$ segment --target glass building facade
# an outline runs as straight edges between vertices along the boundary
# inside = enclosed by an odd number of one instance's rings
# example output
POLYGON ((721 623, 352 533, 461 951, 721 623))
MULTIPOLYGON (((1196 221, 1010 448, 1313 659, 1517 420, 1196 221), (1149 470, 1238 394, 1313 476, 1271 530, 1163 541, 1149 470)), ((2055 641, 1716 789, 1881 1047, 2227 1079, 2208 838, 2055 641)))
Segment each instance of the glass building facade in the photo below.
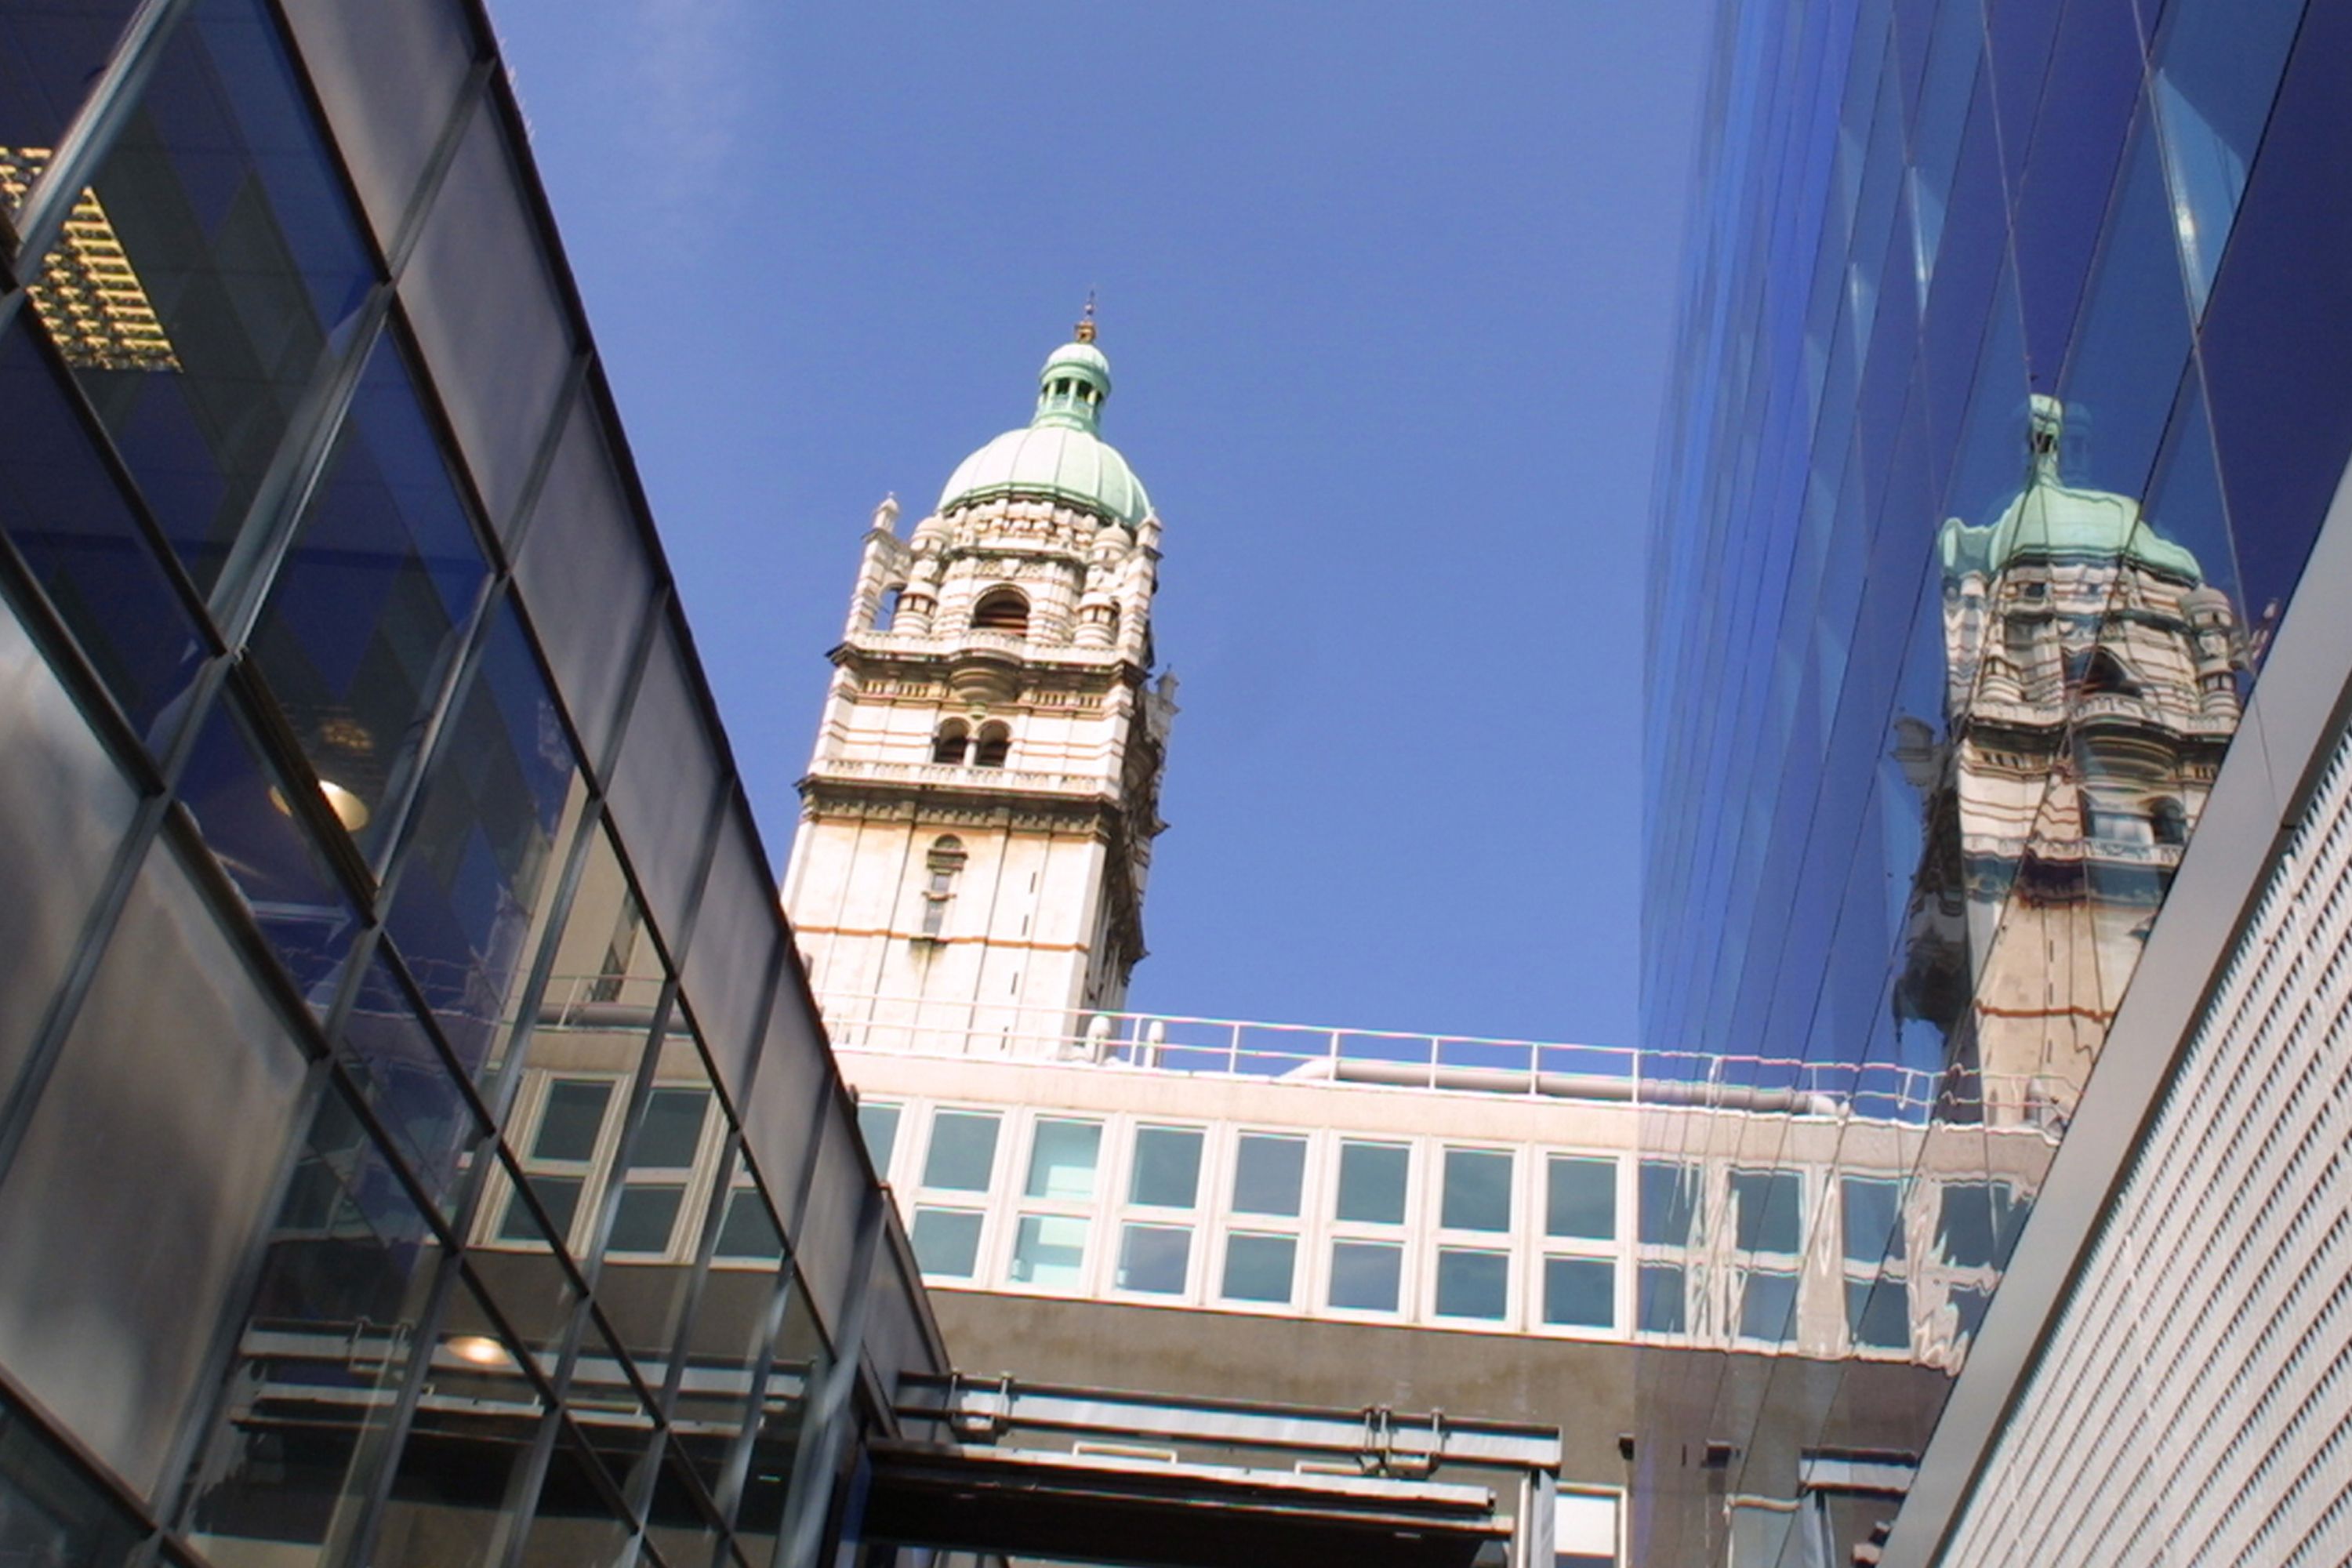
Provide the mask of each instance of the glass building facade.
POLYGON ((810 1560, 867 1430, 890 1423, 866 1388, 944 1367, 906 1243, 882 1200, 784 930, 765 855, 715 719, 480 10, 455 0, 47 0, 0 9, 0 1562, 30 1564, 756 1563, 810 1560))
MULTIPOLYGON (((1856 1113, 1910 1117, 1913 1184, 1934 1177, 1944 1215, 1906 1226, 1901 1190, 1854 1192, 1773 1163, 1710 1184, 1708 1263, 1659 1287, 1691 1321, 1715 1322, 1723 1356, 1646 1365, 1635 1532, 1657 1561, 1837 1562, 1896 1505, 1891 1495, 1832 1521, 1790 1510, 1811 1455, 1916 1456, 1940 1415, 1939 1387, 1862 1407, 1848 1360, 1788 1342, 1785 1272, 1818 1268, 1843 1276, 1852 1349, 1907 1336, 1957 1373, 2028 1220, 2219 770, 2243 744, 2249 701, 2352 450, 2351 17, 2294 0, 1726 0, 1716 39, 1668 416, 1660 449, 1648 608, 1643 1010, 1648 1045, 1706 1052, 1719 1080, 1843 1093, 1856 1113), (1908 1111, 1868 1103, 1874 1068, 1940 1073, 1941 1092, 1908 1111), (1918 1300, 1916 1272, 1966 1260, 1970 1284, 1918 1300), (1694 1512, 1667 1505, 1702 1494, 1731 1506, 1694 1512), (1730 1540, 1686 1540, 1703 1513, 1730 1540)), ((1657 1162, 1701 1171, 1691 1119, 1655 1111, 1643 1137, 1657 1162)))

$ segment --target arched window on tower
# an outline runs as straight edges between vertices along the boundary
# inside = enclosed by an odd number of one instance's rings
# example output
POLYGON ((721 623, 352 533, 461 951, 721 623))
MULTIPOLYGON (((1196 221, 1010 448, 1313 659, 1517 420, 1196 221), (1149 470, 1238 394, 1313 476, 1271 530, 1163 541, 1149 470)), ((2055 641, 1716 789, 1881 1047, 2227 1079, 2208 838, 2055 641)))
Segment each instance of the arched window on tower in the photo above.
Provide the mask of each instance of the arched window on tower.
POLYGON ((2185 844, 2189 829, 2187 816, 2180 800, 2168 796, 2158 796, 2148 803, 2147 813, 2154 842, 2159 845, 2175 846, 2185 844))
POLYGON ((2115 655, 2105 647, 2094 647, 2083 658, 2078 678, 2079 691, 2083 696, 2103 695, 2137 696, 2141 694, 2140 685, 2115 655))
POLYGON ((903 591, 902 584, 884 587, 879 594, 872 623, 873 630, 879 632, 888 632, 892 627, 903 591))
POLYGON ((974 765, 983 768, 1002 768, 1008 759, 1011 742, 1009 726, 1001 721, 990 721, 979 729, 973 757, 974 765))
POLYGON ((1024 637, 1028 628, 1029 601, 1018 589, 1001 586, 982 595, 974 607, 970 623, 974 629, 1000 632, 1017 637, 1024 637))
POLYGON ((961 841, 951 834, 936 839, 926 859, 927 875, 920 931, 921 937, 934 941, 941 939, 948 909, 953 898, 957 880, 967 858, 961 841))
POLYGON ((963 721, 951 719, 942 723, 936 733, 932 747, 931 759, 934 763, 960 765, 966 761, 969 741, 969 729, 963 721))

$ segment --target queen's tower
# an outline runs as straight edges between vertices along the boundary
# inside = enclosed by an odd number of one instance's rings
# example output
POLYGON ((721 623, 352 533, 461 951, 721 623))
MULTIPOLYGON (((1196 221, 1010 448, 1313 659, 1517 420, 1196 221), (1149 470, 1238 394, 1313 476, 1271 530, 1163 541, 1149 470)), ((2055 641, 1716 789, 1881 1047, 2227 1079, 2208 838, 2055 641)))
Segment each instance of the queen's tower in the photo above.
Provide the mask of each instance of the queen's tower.
POLYGON ((903 1043, 908 1031, 936 1029, 1023 1055, 1083 1034, 1085 1014, 1121 1007, 1131 969, 1145 952, 1141 911, 1175 682, 1154 676, 1150 617, 1161 527, 1134 471, 1097 433, 1112 379, 1089 315, 1044 364, 1033 420, 990 441, 955 468, 933 510, 901 539, 895 500, 874 513, 810 768, 783 898, 836 1044, 903 1043))

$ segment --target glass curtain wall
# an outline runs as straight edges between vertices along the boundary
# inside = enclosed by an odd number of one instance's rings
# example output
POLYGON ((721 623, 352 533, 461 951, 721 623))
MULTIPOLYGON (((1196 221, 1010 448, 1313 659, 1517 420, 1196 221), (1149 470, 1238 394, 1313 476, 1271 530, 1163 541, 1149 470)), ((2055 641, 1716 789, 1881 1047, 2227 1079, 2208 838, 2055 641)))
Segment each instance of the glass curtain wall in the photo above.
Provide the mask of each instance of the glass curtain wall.
POLYGON ((2352 201, 2330 164, 2352 141, 2344 27, 2294 0, 1726 0, 1706 106, 1675 365, 1655 485, 1648 630, 1643 1021, 1652 1048, 1689 1052, 1723 1092, 1799 1090, 1853 1128, 1833 1164, 1787 1161, 1765 1117, 1744 1138, 1702 1140, 1698 1117, 1651 1111, 1646 1152, 1697 1183, 1677 1300, 1643 1304, 1715 1338, 1717 1355, 1644 1360, 1635 1531, 1662 1560, 1811 1563, 1813 1525, 1864 1534, 1894 1504, 1820 1500, 1793 1514, 1810 1455, 1916 1455, 1926 1442, 2080 1098, 2352 449, 2352 201), (1864 1364, 1851 1352, 1908 1346, 1916 1367, 1864 1364))
POLYGON ((800 1453, 859 1258, 892 1261, 891 1302, 873 1311, 902 1357, 936 1356, 898 1249, 858 1245, 856 1182, 810 1187, 819 1142, 852 1149, 848 1108, 791 976, 773 884, 693 660, 522 151, 518 115, 472 6, 337 7, 259 0, 65 0, 0 16, 0 1561, 104 1566, 142 1553, 209 1564, 766 1563, 796 1474, 822 1495, 835 1476, 800 1453), (780 1089, 746 1117, 762 1056, 792 1055, 780 1089))

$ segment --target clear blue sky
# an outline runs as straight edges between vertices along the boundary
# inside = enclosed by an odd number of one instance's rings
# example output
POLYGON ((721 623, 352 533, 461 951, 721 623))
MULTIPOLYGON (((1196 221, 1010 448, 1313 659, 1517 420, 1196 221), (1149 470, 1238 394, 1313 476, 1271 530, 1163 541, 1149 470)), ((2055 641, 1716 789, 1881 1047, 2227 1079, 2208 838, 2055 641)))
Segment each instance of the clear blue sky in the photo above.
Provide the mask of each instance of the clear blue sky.
POLYGON ((1029 416, 1035 370, 1094 287, 1117 383, 1104 427, 1142 476, 1167 525, 1156 640, 1182 684, 1133 1006, 1150 1011, 1609 1043, 1633 1041, 1641 587, 1651 472, 1707 18, 1706 0, 1531 0, 1528 3, 776 4, 770 0, 498 0, 495 10, 567 247, 770 851, 781 858, 868 512, 891 489, 919 517, 962 455, 1029 416))

